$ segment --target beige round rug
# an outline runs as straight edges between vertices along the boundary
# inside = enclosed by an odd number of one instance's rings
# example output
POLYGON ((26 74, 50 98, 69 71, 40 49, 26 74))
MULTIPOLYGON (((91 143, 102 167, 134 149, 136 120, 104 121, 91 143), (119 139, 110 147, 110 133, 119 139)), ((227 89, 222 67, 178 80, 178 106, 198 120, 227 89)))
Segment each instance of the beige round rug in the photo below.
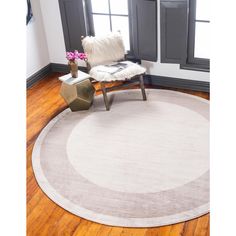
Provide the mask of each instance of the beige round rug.
POLYGON ((131 227, 150 227, 176 223, 194 218, 209 212, 209 101, 194 96, 172 91, 151 89, 146 92, 148 101, 142 101, 141 90, 130 90, 113 93, 109 98, 113 101, 110 112, 105 110, 102 96, 96 97, 93 106, 89 111, 73 112, 67 109, 52 120, 42 131, 35 144, 32 157, 33 167, 37 181, 44 192, 59 205, 69 211, 83 218, 108 225, 131 227))

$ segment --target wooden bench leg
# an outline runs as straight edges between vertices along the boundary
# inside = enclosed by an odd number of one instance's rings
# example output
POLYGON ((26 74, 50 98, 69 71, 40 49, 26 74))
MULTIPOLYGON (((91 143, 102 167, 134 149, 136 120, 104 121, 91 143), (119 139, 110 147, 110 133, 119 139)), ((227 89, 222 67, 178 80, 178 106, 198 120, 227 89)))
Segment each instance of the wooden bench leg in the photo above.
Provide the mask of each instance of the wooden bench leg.
POLYGON ((145 88, 144 84, 143 77, 141 74, 139 78, 140 82, 140 86, 142 93, 143 99, 144 101, 147 100, 146 93, 145 92, 145 88))
POLYGON ((105 105, 107 112, 110 108, 109 107, 109 103, 106 91, 105 84, 102 82, 100 82, 102 93, 103 93, 103 97, 105 105))

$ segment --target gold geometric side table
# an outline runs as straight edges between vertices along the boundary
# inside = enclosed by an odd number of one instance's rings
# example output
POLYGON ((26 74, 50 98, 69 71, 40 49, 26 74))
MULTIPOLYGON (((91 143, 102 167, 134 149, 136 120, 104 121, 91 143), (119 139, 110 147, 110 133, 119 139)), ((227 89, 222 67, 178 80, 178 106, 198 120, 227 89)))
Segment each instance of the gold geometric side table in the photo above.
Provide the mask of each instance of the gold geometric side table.
POLYGON ((71 74, 68 74, 59 78, 62 82, 61 88, 60 90, 60 94, 64 99, 72 111, 88 110, 90 107, 93 101, 95 90, 90 80, 90 76, 82 71, 78 71, 78 78, 73 78, 72 79, 71 74))

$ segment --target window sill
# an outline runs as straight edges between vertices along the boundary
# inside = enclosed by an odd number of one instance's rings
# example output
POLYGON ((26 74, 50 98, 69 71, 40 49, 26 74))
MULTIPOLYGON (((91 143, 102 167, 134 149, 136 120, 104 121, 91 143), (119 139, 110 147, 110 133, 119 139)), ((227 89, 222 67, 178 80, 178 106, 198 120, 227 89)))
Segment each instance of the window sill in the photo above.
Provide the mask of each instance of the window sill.
POLYGON ((191 70, 195 71, 210 72, 210 68, 205 67, 201 65, 195 64, 181 64, 180 67, 180 69, 191 70))

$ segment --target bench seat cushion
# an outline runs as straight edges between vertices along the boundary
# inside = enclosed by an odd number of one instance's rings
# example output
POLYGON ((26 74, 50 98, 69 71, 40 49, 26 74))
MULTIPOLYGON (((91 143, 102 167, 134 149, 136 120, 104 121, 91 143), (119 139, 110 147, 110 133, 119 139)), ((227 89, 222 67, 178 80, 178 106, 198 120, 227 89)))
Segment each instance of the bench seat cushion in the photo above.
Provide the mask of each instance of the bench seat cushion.
POLYGON ((102 67, 104 67, 100 65, 92 68, 89 73, 91 77, 97 81, 115 81, 128 80, 137 75, 140 75, 145 73, 146 71, 147 70, 143 67, 135 63, 128 61, 124 61, 122 62, 127 64, 127 67, 113 74, 106 72, 102 71, 102 67))

